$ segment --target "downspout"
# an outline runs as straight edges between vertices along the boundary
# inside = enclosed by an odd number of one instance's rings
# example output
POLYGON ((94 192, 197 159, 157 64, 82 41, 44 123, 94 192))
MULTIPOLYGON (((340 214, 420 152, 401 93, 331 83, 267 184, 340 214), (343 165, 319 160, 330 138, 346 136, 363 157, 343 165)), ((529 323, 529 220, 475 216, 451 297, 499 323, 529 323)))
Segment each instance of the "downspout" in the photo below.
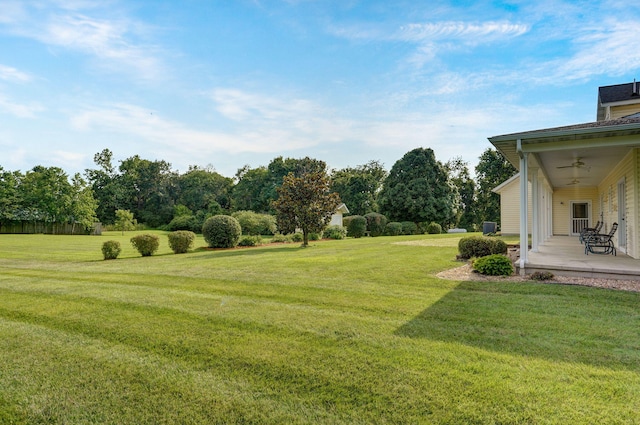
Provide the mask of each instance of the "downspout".
POLYGON ((525 276, 525 266, 528 261, 528 177, 528 153, 522 150, 522 143, 521 139, 517 139, 517 150, 520 160, 520 261, 520 274, 525 276))

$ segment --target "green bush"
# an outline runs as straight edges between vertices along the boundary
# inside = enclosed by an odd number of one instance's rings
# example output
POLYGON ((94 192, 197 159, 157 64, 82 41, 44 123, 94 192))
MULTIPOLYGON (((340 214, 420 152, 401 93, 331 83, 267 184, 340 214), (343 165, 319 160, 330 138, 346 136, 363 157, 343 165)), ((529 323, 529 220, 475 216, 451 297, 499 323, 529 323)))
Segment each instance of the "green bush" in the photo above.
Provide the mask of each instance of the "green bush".
POLYGON ((275 217, 269 214, 264 214, 244 210, 242 211, 233 212, 232 216, 238 220, 242 229, 242 234, 247 235, 274 235, 277 229, 275 217))
POLYGON ((389 222, 385 227, 385 234, 389 236, 397 236, 402 234, 402 224, 399 222, 389 222))
POLYGON ((402 223, 401 221, 402 230, 402 234, 405 235, 413 235, 418 234, 418 227, 416 223, 409 221, 403 221, 402 223))
POLYGON ((159 237, 155 235, 147 234, 140 234, 142 235, 137 235, 131 238, 130 241, 136 250, 143 256, 150 256, 158 250, 159 244, 159 237))
POLYGON ((318 233, 316 232, 309 233, 308 238, 308 239, 312 241, 317 241, 322 239, 323 235, 323 233, 322 232, 318 233))
POLYGON ((204 222, 202 229, 202 234, 209 247, 216 248, 232 248, 237 246, 242 232, 241 227, 237 219, 227 215, 216 215, 209 218, 204 222))
POLYGON ((481 274, 493 276, 509 276, 513 274, 513 265, 511 261, 507 256, 500 254, 493 254, 476 259, 473 263, 473 269, 481 274))
POLYGON ((347 229, 347 233, 349 237, 359 238, 365 235, 367 227, 367 221, 365 217, 358 215, 350 216, 349 215, 349 219, 347 229))
POLYGON ((439 223, 431 222, 426 227, 426 233, 431 234, 441 234, 442 232, 442 227, 439 223))
POLYGON ((475 257, 482 257, 493 254, 507 254, 507 244, 503 241, 504 240, 480 236, 470 236, 460 239, 458 244, 459 254, 461 258, 467 259, 475 257))
POLYGON ((262 245, 262 237, 259 235, 244 235, 239 239, 238 246, 249 247, 262 245))
POLYGON ((333 239, 340 240, 345 238, 347 234, 347 229, 343 226, 337 225, 333 225, 328 227, 324 230, 324 237, 325 237, 329 239, 333 239))
POLYGON ((538 271, 533 273, 528 277, 532 280, 543 281, 549 280, 554 278, 554 277, 553 273, 547 271, 543 272, 542 271, 538 271))
POLYGON ((119 242, 114 240, 110 240, 104 242, 101 249, 103 254, 104 260, 117 259, 117 258, 121 252, 121 246, 119 242))
POLYGON ((182 215, 178 216, 175 216, 166 227, 166 230, 171 231, 190 231, 194 232, 196 231, 200 231, 202 226, 198 219, 192 215, 182 215))
POLYGON ((367 221, 367 229, 369 232, 370 236, 375 237, 383 235, 388 219, 382 214, 373 212, 367 214, 364 216, 367 221))
POLYGON ((297 242, 295 243, 303 242, 304 238, 302 233, 300 233, 296 232, 288 236, 292 242, 297 242))
POLYGON ((180 230, 168 234, 169 245, 175 254, 182 253, 186 253, 192 246, 195 240, 196 235, 194 232, 186 230, 180 230))
POLYGON ((289 236, 277 233, 276 235, 275 233, 271 239, 272 244, 273 243, 286 243, 291 242, 291 238, 289 236))

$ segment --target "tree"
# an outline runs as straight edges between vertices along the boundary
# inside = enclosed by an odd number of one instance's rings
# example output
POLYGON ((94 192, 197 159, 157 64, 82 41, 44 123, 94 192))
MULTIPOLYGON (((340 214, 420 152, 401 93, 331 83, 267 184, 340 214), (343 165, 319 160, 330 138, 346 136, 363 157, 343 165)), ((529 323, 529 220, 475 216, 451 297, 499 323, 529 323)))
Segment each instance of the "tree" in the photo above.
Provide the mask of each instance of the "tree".
POLYGON ((178 192, 177 203, 185 206, 193 212, 214 210, 219 211, 220 209, 229 210, 231 207, 231 190, 233 186, 233 180, 221 175, 210 168, 200 168, 196 166, 190 166, 188 171, 177 178, 178 192))
POLYGON ((475 169, 477 184, 476 222, 479 226, 484 221, 496 222, 500 225, 500 196, 491 190, 517 173, 517 170, 504 157, 499 151, 489 148, 483 152, 475 169))
POLYGON ((379 199, 381 212, 393 221, 433 222, 446 223, 456 214, 456 190, 449 180, 445 167, 440 162, 436 161, 434 152, 428 148, 418 148, 409 152, 394 164, 388 176, 385 180, 379 199))
POLYGON ((22 198, 20 192, 20 184, 23 177, 21 173, 17 172, 13 172, 5 171, 0 165, 0 225, 6 222, 11 221, 18 220, 22 204, 22 198))
POLYGON ((265 167, 251 168, 247 165, 237 171, 236 176, 237 182, 232 190, 233 205, 235 210, 240 210, 253 211, 263 213, 271 211, 271 203, 275 198, 271 197, 272 193, 271 188, 271 180, 269 170, 265 167))
POLYGON ((134 218, 134 214, 128 210, 116 210, 115 214, 116 218, 114 228, 121 231, 124 236, 124 231, 128 231, 135 230, 137 223, 136 219, 134 218))
POLYGON ((77 224, 81 225, 85 231, 90 230, 98 219, 97 218, 96 212, 98 204, 91 189, 77 172, 72 179, 72 186, 73 188, 71 206, 71 211, 73 227, 77 224))
POLYGON ((326 172, 312 171, 297 176, 292 172, 285 176, 282 185, 277 189, 278 199, 273 202, 276 213, 278 228, 282 233, 291 233, 300 228, 303 234, 303 246, 308 246, 309 234, 321 232, 326 226, 340 201, 338 194, 329 191, 329 180, 326 172))
POLYGON ((446 162, 445 167, 451 181, 456 188, 458 193, 457 202, 458 200, 457 214, 451 224, 456 227, 458 227, 473 231, 476 223, 476 215, 475 208, 476 204, 475 193, 475 184, 470 175, 467 162, 463 161, 461 157, 456 157, 446 162))
POLYGON ((71 208, 73 192, 73 188, 69 182, 67 174, 60 168, 56 167, 50 167, 36 166, 25 174, 21 187, 23 203, 23 209, 27 211, 27 220, 48 222, 49 223, 61 223, 70 220, 72 216, 71 208))
POLYGON ((342 200, 347 206, 352 214, 365 216, 368 212, 378 212, 377 197, 387 173, 381 163, 377 161, 371 161, 366 164, 353 168, 347 168, 340 170, 334 172, 331 177, 331 190, 337 192, 342 200))
POLYGON ((85 175, 93 192, 97 202, 96 214, 99 221, 106 224, 111 224, 115 222, 115 211, 127 207, 127 189, 124 184, 125 182, 121 175, 117 174, 112 163, 113 154, 109 149, 105 149, 94 155, 94 163, 100 167, 97 169, 85 169, 85 175))

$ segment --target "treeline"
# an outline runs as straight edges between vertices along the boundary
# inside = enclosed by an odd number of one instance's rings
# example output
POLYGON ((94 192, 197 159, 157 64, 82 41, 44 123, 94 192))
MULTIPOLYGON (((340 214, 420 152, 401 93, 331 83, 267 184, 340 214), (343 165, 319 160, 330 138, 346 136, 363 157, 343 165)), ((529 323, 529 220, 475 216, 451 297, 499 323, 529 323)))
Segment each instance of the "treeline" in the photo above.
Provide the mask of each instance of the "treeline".
POLYGON ((117 167, 113 163, 113 154, 108 148, 94 155, 95 168, 85 170, 84 176, 77 174, 71 178, 60 168, 37 166, 23 174, 19 171, 6 171, 0 166, 0 224, 18 221, 35 221, 73 223, 89 228, 97 221, 107 225, 115 223, 117 210, 130 210, 138 222, 153 228, 170 227, 178 221, 190 221, 195 228, 209 216, 244 211, 273 214, 275 201, 285 176, 316 172, 325 173, 330 180, 330 190, 337 193, 354 216, 378 211, 392 221, 435 222, 446 228, 461 227, 472 231, 478 229, 483 221, 499 221, 499 197, 490 190, 513 175, 516 170, 497 152, 489 148, 482 154, 475 169, 476 180, 472 179, 468 164, 457 157, 444 163, 437 160, 431 148, 419 148, 406 153, 388 172, 379 161, 371 161, 363 165, 330 171, 325 162, 307 157, 300 159, 277 157, 266 166, 240 168, 233 178, 222 176, 213 169, 193 166, 181 174, 171 169, 171 164, 163 160, 147 160, 136 155, 121 161, 117 167))

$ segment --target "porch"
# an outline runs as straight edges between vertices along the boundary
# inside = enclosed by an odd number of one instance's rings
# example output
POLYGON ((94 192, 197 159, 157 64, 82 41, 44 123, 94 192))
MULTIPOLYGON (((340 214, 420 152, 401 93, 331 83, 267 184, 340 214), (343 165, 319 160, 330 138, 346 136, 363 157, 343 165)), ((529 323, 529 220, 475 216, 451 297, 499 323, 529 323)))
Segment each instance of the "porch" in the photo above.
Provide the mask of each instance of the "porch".
MULTIPOLYGON (((573 276, 593 278, 640 280, 640 260, 631 258, 618 250, 617 256, 610 255, 584 254, 584 245, 580 243, 577 236, 552 236, 538 246, 537 252, 529 251, 525 268, 526 275, 538 271, 547 271, 560 276, 573 276)), ((520 272, 517 261, 518 273, 520 272)))

